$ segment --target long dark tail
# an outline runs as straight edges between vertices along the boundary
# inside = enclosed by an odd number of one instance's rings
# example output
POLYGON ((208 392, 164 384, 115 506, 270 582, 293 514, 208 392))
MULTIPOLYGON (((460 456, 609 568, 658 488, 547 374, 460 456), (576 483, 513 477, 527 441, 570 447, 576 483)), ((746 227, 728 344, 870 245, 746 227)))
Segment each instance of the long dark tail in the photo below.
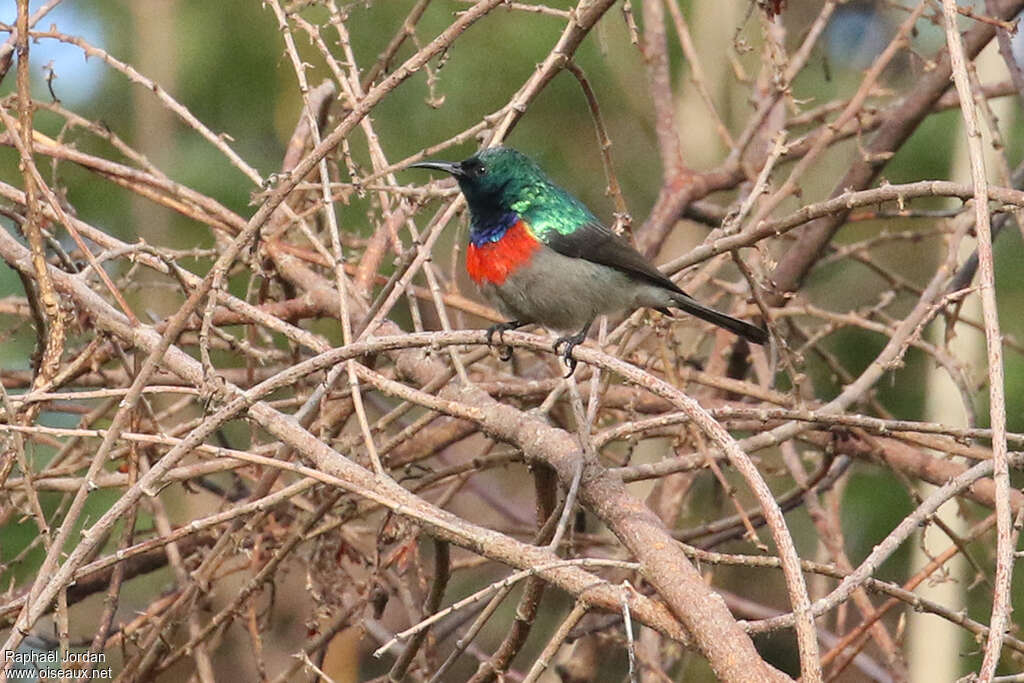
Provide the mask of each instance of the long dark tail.
POLYGON ((769 336, 766 330, 703 305, 687 295, 680 295, 676 294, 673 298, 674 305, 686 312, 708 322, 730 331, 752 343, 763 345, 768 342, 769 336))

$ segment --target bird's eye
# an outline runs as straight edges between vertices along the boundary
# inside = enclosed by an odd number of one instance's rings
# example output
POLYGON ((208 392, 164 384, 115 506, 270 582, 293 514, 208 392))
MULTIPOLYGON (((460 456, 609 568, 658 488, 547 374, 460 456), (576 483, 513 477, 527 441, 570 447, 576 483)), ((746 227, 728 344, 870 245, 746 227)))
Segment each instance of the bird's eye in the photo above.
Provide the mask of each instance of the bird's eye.
POLYGON ((483 176, 487 174, 488 170, 486 166, 482 164, 477 167, 476 172, 477 176, 483 176))

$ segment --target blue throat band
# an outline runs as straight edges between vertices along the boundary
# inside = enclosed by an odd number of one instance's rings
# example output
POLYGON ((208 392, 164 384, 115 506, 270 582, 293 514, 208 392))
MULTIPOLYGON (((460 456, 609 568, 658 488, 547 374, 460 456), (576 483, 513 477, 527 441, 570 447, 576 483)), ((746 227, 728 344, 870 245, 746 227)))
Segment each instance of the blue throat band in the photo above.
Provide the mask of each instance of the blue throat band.
POLYGON ((506 233, 521 218, 513 210, 508 212, 495 216, 489 216, 483 220, 473 220, 471 224, 470 241, 474 246, 479 247, 487 243, 499 242, 506 233))

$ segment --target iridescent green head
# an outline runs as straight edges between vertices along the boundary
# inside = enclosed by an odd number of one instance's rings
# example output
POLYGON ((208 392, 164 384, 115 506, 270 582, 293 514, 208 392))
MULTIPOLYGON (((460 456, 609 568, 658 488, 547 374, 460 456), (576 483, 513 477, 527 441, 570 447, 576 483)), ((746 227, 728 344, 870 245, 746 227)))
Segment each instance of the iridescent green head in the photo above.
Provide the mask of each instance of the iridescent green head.
POLYGON ((506 147, 494 147, 483 151, 461 162, 446 162, 436 161, 415 163, 410 166, 446 171, 455 177, 466 199, 475 221, 485 221, 512 211, 529 221, 535 232, 541 233, 548 229, 569 232, 583 223, 593 220, 592 214, 577 200, 550 180, 544 172, 533 160, 514 149, 506 147))

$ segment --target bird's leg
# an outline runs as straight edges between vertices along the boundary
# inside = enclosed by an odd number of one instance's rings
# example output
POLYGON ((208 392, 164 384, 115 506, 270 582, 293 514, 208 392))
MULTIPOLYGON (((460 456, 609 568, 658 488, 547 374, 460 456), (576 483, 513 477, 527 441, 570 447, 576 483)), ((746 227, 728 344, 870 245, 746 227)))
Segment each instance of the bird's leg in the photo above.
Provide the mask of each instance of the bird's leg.
POLYGON ((486 339, 488 346, 492 345, 493 334, 498 333, 499 339, 499 344, 503 345, 499 352, 499 358, 503 361, 509 361, 512 356, 512 350, 510 346, 505 346, 503 342, 503 335, 505 331, 509 331, 517 329, 527 324, 519 320, 513 320, 496 324, 489 327, 486 334, 486 339))
POLYGON ((568 367, 568 371, 564 378, 570 377, 574 372, 578 362, 571 355, 574 348, 585 340, 588 331, 594 321, 592 317, 577 334, 560 337, 554 342, 553 349, 556 354, 559 354, 559 349, 564 343, 565 347, 561 354, 562 357, 568 367))

